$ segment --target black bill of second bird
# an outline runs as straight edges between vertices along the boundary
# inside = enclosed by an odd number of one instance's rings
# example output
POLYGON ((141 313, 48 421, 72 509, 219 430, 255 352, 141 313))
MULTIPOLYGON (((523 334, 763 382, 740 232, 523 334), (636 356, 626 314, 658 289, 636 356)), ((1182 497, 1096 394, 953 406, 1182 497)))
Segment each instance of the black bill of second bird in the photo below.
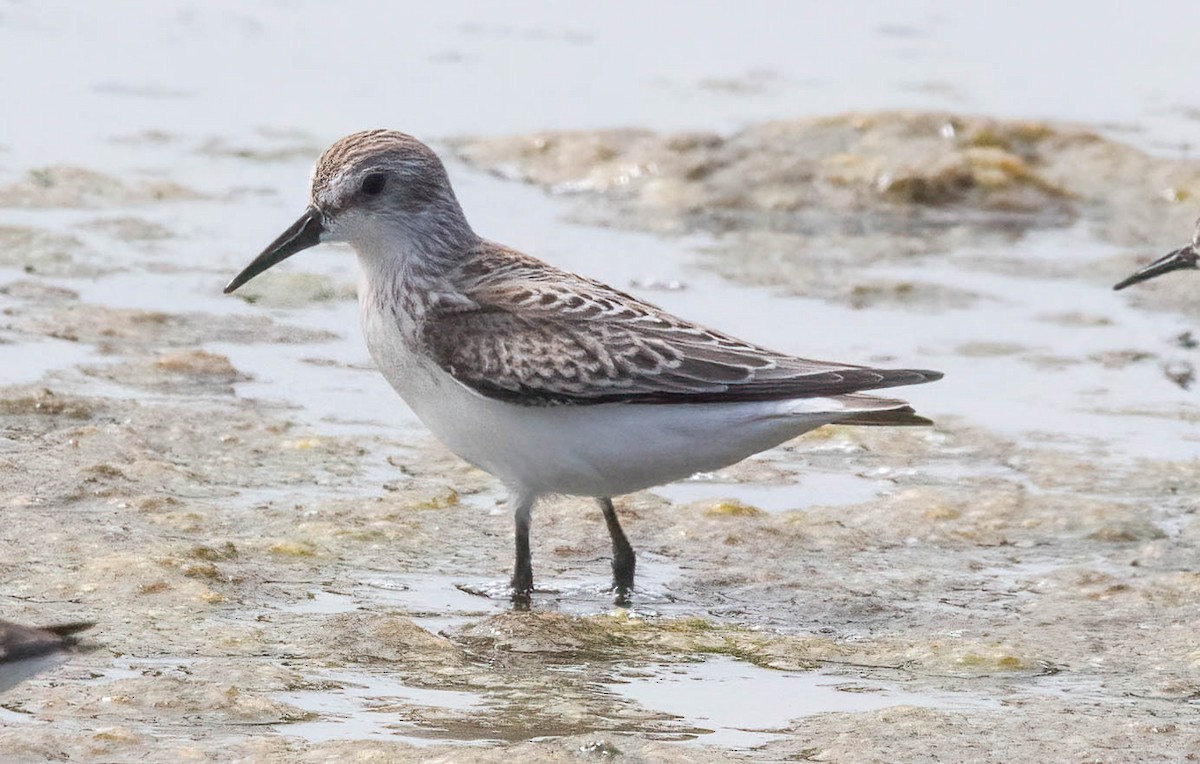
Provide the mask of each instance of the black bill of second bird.
POLYGON ((1149 280, 1173 271, 1187 269, 1200 269, 1200 220, 1198 220, 1193 236, 1192 242, 1188 245, 1172 251, 1155 260, 1113 286, 1113 290, 1120 290, 1137 283, 1149 280))

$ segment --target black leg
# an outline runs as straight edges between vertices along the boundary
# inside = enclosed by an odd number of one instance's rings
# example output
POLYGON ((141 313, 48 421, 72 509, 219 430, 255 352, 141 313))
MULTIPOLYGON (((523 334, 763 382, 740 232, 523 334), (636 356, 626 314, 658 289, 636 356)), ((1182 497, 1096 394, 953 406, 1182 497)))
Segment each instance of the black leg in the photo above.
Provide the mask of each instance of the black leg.
POLYGON ((613 552, 612 568, 613 572, 613 588, 617 595, 619 604, 627 604, 628 596, 634 585, 636 559, 634 552, 621 527, 612 502, 610 498, 598 498, 597 501, 601 508, 612 540, 613 552))
POLYGON ((514 496, 515 542, 515 561, 512 579, 512 601, 515 606, 523 609, 529 607, 533 590, 533 581, 529 534, 530 536, 531 512, 534 502, 533 497, 522 497, 514 496))

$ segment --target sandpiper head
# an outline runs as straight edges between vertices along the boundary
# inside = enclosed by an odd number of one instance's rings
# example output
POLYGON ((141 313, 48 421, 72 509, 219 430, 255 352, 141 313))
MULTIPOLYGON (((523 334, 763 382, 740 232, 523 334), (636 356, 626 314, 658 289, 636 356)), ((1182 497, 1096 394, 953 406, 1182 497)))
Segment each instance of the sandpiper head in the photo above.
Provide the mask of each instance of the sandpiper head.
POLYGON ((1172 271, 1183 269, 1197 269, 1200 265, 1200 221, 1198 219, 1191 244, 1172 251, 1150 263, 1115 285, 1113 290, 1120 290, 1137 283, 1148 280, 1172 271))
POLYGON ((318 160, 313 172, 309 206, 302 216, 272 243, 224 288, 229 294, 260 273, 296 253, 322 242, 343 241, 356 245, 389 240, 414 232, 431 232, 448 228, 470 234, 440 158, 428 147, 408 134, 389 130, 373 130, 350 134, 331 145, 318 160))

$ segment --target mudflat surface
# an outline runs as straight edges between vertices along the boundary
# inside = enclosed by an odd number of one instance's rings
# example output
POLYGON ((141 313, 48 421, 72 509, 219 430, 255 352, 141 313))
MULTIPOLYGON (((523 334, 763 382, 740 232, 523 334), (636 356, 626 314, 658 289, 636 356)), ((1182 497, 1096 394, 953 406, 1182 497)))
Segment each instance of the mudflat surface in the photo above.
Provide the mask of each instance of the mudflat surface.
MULTIPOLYGON (((444 451, 371 369, 357 331, 352 253, 332 247, 296 258, 228 298, 220 286, 302 210, 306 167, 341 130, 208 126, 220 71, 173 84, 102 70, 84 102, 125 109, 121 119, 98 110, 89 152, 46 145, 25 128, 0 160, 0 617, 29 624, 95 620, 94 649, 0 697, 0 747, 6 760, 293 761, 1177 761, 1200 755, 1198 440, 1194 279, 1185 272, 1114 295, 1108 287, 1142 262, 1186 242, 1200 206, 1200 162, 1155 147, 1152 135, 1027 118, 978 117, 929 97, 910 110, 843 111, 781 119, 799 74, 694 73, 633 92, 645 100, 686 87, 636 124, 629 114, 564 131, 553 118, 486 129, 456 116, 429 128, 479 232, 770 347, 811 357, 944 369, 945 380, 902 393, 938 424, 928 429, 825 428, 722 471, 617 501, 639 559, 640 587, 629 609, 610 604, 607 532, 589 500, 548 500, 535 511, 533 556, 539 587, 531 613, 510 612, 503 589, 511 561, 511 520, 497 482, 444 451), (722 125, 700 102, 764 116, 722 125), (670 124, 669 103, 688 104, 689 129, 670 124)), ((547 47, 590 54, 616 44, 600 21, 519 27, 486 20, 440 28, 426 52, 442 86, 491 67, 483 51, 547 47)), ((183 45, 171 32, 216 35, 205 12, 181 2, 166 17, 146 16, 151 49, 183 45)), ((13 44, 73 34, 50 5, 1 15, 13 44)), ((270 46, 287 30, 266 10, 243 16, 239 34, 270 46)))

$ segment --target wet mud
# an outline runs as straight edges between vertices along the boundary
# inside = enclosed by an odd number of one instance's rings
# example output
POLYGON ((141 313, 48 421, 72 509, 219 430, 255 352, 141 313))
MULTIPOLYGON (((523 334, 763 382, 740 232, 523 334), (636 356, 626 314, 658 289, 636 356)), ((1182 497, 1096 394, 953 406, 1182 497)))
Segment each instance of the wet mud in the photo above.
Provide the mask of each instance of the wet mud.
MULTIPOLYGON (((643 270, 611 266, 650 299, 784 350, 947 369, 947 380, 909 395, 938 424, 930 429, 825 428, 722 471, 616 502, 639 559, 639 588, 629 609, 611 605, 607 532, 591 501, 554 498, 536 509, 533 553, 538 587, 531 612, 511 612, 503 590, 511 558, 511 519, 495 480, 456 459, 424 432, 365 361, 353 312, 349 258, 289 263, 239 299, 219 296, 227 262, 179 261, 184 220, 228 210, 246 198, 59 167, 0 180, 0 205, 21 207, 19 223, 0 229, 0 570, 4 618, 29 623, 93 619, 96 649, 0 698, 0 740, 6 760, 367 761, 898 761, 1177 760, 1198 753, 1200 529, 1197 518, 1199 416, 1178 371, 1198 358, 1183 337, 1197 313, 1187 274, 1114 296, 1104 290, 1170 236, 1190 233, 1200 183, 1196 162, 1153 157, 1078 127, 925 113, 882 113, 765 124, 727 136, 616 130, 454 141, 456 181, 530 204, 545 229, 635 251, 643 270)), ((196 153, 251 165, 305 163, 303 136, 265 135, 261 151, 223 140, 200 145, 196 153)), ((599 255, 593 263, 557 262, 608 278, 599 255)), ((251 240, 227 264, 250 258, 262 242, 251 240)))
MULTIPOLYGON (((966 289, 919 281, 882 281, 871 271, 881 265, 920 266, 948 258, 966 260, 979 248, 1019 249, 1022 237, 1032 231, 1078 225, 1101 240, 1125 247, 1144 247, 1160 242, 1164 231, 1178 230, 1183 238, 1200 202, 1200 162, 1154 158, 1081 127, 935 113, 885 112, 766 123, 725 136, 711 133, 657 133, 641 130, 559 132, 454 142, 460 157, 498 174, 537 184, 557 194, 587 198, 575 207, 578 221, 671 234, 705 233, 715 240, 704 248, 707 264, 723 275, 746 284, 782 287, 796 294, 836 300, 857 308, 895 304, 930 308, 967 306, 979 296, 966 289)), ((1077 252, 1033 262, 1018 258, 977 258, 980 269, 1033 271, 1044 278, 1079 278, 1107 286, 1123 274, 1129 258, 1084 260, 1077 252)), ((1197 310, 1179 282, 1164 285, 1154 303, 1177 310, 1197 310)))

